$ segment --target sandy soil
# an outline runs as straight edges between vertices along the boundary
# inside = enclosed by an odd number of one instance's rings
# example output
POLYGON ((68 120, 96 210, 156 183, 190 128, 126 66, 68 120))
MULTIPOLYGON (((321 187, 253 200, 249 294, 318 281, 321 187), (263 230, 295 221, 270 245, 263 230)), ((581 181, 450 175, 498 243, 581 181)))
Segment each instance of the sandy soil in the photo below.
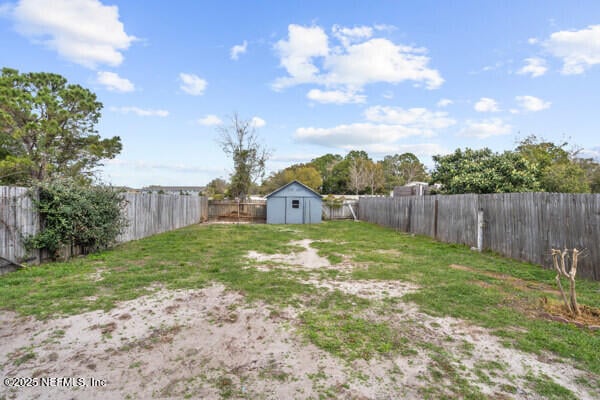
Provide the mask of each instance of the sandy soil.
MULTIPOLYGON (((0 376, 5 377, 76 377, 104 379, 107 385, 100 387, 59 388, 55 387, 11 388, 0 386, 0 399, 65 399, 188 398, 218 399, 222 397, 264 399, 318 398, 325 392, 344 399, 422 398, 421 389, 436 384, 430 377, 437 363, 428 350, 415 346, 416 354, 392 355, 347 363, 312 345, 299 334, 299 309, 275 310, 261 303, 248 304, 240 294, 228 291, 219 284, 202 289, 171 291, 157 288, 155 293, 119 304, 109 312, 96 311, 68 317, 41 321, 0 310, 0 376)), ((598 397, 576 382, 579 377, 588 378, 585 373, 547 354, 537 356, 503 346, 500 340, 486 330, 457 319, 434 317, 421 313, 414 304, 398 302, 393 313, 382 315, 376 312, 361 316, 374 321, 384 321, 415 342, 424 341, 444 349, 451 363, 464 377, 490 397, 535 399, 539 398, 525 383, 524 374, 546 374, 584 400, 598 397), (476 377, 481 364, 490 361, 500 362, 506 369, 489 371, 485 380, 476 377), (507 393, 503 385, 513 386, 515 393, 507 393)), ((306 282, 327 290, 338 290, 375 300, 401 296, 419 288, 406 283, 386 281, 318 280, 315 275, 306 282)), ((310 247, 310 241, 293 242, 306 250, 289 255, 265 256, 257 253, 250 256, 281 262, 281 267, 300 268, 333 268, 310 247)))
MULTIPOLYGON (((284 265, 289 265, 298 267, 304 269, 318 269, 332 267, 326 258, 319 256, 317 250, 309 245, 313 242, 309 239, 303 239, 305 240, 292 241, 288 244, 295 246, 299 246, 305 249, 300 252, 295 252, 288 254, 279 254, 269 255, 251 251, 247 254, 247 258, 262 262, 269 261, 284 265)), ((263 266, 263 268, 270 268, 267 266, 263 266)))

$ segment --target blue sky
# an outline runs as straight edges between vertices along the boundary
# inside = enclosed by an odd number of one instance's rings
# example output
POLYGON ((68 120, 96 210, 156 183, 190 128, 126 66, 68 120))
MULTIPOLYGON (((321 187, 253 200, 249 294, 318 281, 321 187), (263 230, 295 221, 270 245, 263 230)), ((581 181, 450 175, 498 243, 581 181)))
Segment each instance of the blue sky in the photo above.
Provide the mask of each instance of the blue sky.
POLYGON ((417 1, 234 1, 208 2, 190 1, 26 0, 0 3, 0 65, 22 70, 55 72, 94 91, 105 106, 98 130, 102 136, 120 135, 124 146, 122 154, 102 167, 102 179, 116 185, 202 185, 217 177, 228 177, 232 164, 218 146, 216 126, 234 112, 246 119, 252 119, 263 142, 274 152, 267 168, 272 171, 328 153, 346 154, 349 149, 365 150, 376 160, 390 154, 412 151, 431 167, 431 155, 450 152, 458 147, 489 148, 499 151, 514 148, 517 139, 533 134, 558 142, 566 140, 583 148, 585 156, 600 156, 598 105, 600 101, 600 2, 596 1, 417 1))

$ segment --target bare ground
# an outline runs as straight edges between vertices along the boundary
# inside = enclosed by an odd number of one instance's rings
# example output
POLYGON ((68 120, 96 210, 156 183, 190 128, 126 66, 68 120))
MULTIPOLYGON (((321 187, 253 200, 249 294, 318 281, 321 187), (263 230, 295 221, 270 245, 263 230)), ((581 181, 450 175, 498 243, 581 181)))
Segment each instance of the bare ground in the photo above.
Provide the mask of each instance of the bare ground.
MULTIPOLYGON (((454 371, 491 398, 541 399, 526 383, 526 374, 546 375, 582 399, 593 399, 600 395, 579 383, 592 377, 550 354, 533 355, 504 346, 498 338, 484 329, 453 318, 433 317, 423 313, 414 304, 398 302, 393 313, 382 315, 375 312, 362 316, 373 321, 387 323, 415 344, 413 353, 404 355, 394 354, 350 362, 339 359, 309 343, 299 333, 299 309, 275 310, 262 303, 248 304, 240 294, 228 291, 220 284, 201 289, 171 291, 158 288, 154 294, 121 303, 109 312, 96 311, 68 317, 41 321, 0 310, 0 370, 3 377, 91 377, 107 381, 104 387, 57 388, 39 387, 17 389, 0 386, 0 398, 52 399, 190 398, 214 399, 223 397, 268 399, 317 398, 325 394, 339 398, 370 399, 396 398, 419 399, 427 389, 441 384, 433 379, 437 370, 454 371), (416 344, 427 343, 429 347, 416 344)), ((305 282, 327 290, 337 290, 378 301, 403 295, 419 288, 408 283, 389 281, 320 280, 315 273, 305 282)), ((268 256, 255 253, 248 255, 256 260, 278 262, 280 268, 334 268, 310 246, 310 241, 294 242, 305 250, 289 255, 268 256)), ((443 382, 441 386, 453 386, 454 382, 443 382)))

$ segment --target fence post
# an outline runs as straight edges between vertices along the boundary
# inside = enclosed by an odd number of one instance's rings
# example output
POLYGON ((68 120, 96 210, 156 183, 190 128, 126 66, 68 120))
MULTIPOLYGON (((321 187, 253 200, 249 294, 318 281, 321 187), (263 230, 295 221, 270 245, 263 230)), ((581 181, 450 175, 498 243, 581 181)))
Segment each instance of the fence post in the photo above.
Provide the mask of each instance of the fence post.
POLYGON ((483 236, 484 218, 484 214, 483 209, 479 209, 478 211, 477 218, 477 250, 478 252, 482 252, 483 248, 483 236))
POLYGON ((434 202, 434 239, 436 239, 437 241, 438 235, 438 200, 436 195, 436 198, 434 202))

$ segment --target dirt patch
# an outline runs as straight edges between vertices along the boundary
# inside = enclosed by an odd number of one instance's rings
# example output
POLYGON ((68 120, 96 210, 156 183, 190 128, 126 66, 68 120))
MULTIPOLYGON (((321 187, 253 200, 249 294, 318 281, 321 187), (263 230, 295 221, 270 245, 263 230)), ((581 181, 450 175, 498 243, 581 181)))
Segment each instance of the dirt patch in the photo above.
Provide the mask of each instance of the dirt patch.
POLYGON ((311 279, 303 282, 320 288, 324 288, 330 290, 338 290, 353 295, 374 300, 381 300, 385 298, 392 297, 398 298, 408 293, 416 291, 419 287, 413 284, 399 281, 362 280, 325 280, 311 279))
POLYGON ((105 272, 105 270, 101 268, 99 269, 97 269, 93 274, 92 272, 89 276, 89 279, 94 282, 98 282, 103 280, 104 279, 102 275, 103 272, 105 272))
MULTIPOLYGON (((433 317, 420 312, 415 305, 401 302, 386 313, 369 312, 359 317, 378 322, 385 322, 410 342, 413 351, 402 354, 392 354, 349 363, 335 357, 311 344, 298 334, 300 311, 292 308, 276 309, 257 302, 249 306, 240 294, 227 291, 220 284, 198 290, 161 291, 119 304, 111 312, 95 311, 69 317, 43 321, 20 317, 11 312, 0 312, 0 370, 3 377, 92 377, 106 380, 107 386, 92 388, 0 388, 0 397, 26 399, 40 398, 69 399, 74 397, 96 399, 147 398, 157 397, 218 399, 223 397, 240 398, 311 398, 327 397, 365 399, 388 398, 420 399, 432 387, 450 388, 452 383, 435 381, 433 373, 443 365, 446 370, 454 368, 489 397, 505 395, 502 385, 524 389, 527 385, 522 377, 529 372, 546 374, 582 399, 597 398, 598 393, 589 393, 575 383, 584 373, 549 355, 542 359, 504 346, 486 330, 452 318, 433 317), (489 381, 479 382, 477 373, 486 362, 502 361, 504 370, 490 372, 489 381), (443 349, 444 358, 437 352, 436 348, 443 349)), ((336 289, 377 300, 389 296, 398 296, 418 288, 403 282, 365 281, 315 281, 314 284, 331 290, 336 289)), ((513 396, 520 398, 538 398, 531 390, 519 389, 513 396)))
MULTIPOLYGON (((303 247, 305 251, 297 252, 293 252, 289 254, 277 254, 271 255, 259 253, 255 251, 250 251, 246 257, 263 263, 267 261, 303 268, 301 269, 313 269, 330 267, 331 265, 328 260, 324 257, 319 256, 317 250, 311 247, 310 244, 314 242, 308 238, 303 240, 289 242, 289 245, 303 247)), ((264 269, 267 266, 263 266, 264 269)))
MULTIPOLYGON (((438 385, 446 386, 451 380, 452 375, 456 374, 475 385, 487 398, 527 398, 536 399, 540 397, 529 389, 526 376, 530 374, 548 376, 555 382, 570 390, 580 399, 592 399, 598 397, 600 393, 589 392, 590 388, 583 388, 577 383, 577 379, 598 379, 549 353, 544 353, 541 357, 508 347, 488 330, 451 317, 434 317, 420 312, 416 305, 409 303, 400 303, 395 312, 383 315, 379 313, 370 316, 374 320, 388 323, 408 337, 417 345, 418 351, 410 357, 399 357, 392 361, 411 377, 405 384, 412 385, 419 381, 433 383, 431 376, 436 374, 447 375, 438 385), (515 392, 506 392, 507 388, 514 388, 515 392)), ((386 369, 394 368, 390 361, 382 360, 380 367, 386 369)), ((454 397, 451 392, 445 392, 442 388, 441 397, 447 396, 454 397)))
POLYGON ((98 388, 24 388, 20 389, 0 388, 0 398, 37 398, 70 399, 74 396, 94 399, 150 398, 155 397, 218 399, 222 397, 285 398, 317 398, 322 391, 337 388, 340 397, 371 398, 380 390, 376 381, 355 379, 348 365, 303 340, 295 334, 296 313, 289 310, 275 313, 264 305, 245 306, 239 294, 225 291, 221 285, 199 290, 163 291, 122 303, 108 313, 96 311, 70 317, 44 321, 20 317, 10 312, 0 312, 0 369, 4 377, 26 376, 89 377, 106 380, 108 385, 98 388), (49 340, 58 328, 63 335, 49 340), (14 363, 16 357, 22 361, 14 363))
POLYGON ((587 328, 593 330, 600 330, 600 309, 581 304, 579 305, 580 315, 574 316, 569 311, 562 302, 555 301, 551 299, 545 298, 541 301, 544 312, 540 314, 540 317, 559 322, 568 323, 572 323, 581 328, 587 328))

